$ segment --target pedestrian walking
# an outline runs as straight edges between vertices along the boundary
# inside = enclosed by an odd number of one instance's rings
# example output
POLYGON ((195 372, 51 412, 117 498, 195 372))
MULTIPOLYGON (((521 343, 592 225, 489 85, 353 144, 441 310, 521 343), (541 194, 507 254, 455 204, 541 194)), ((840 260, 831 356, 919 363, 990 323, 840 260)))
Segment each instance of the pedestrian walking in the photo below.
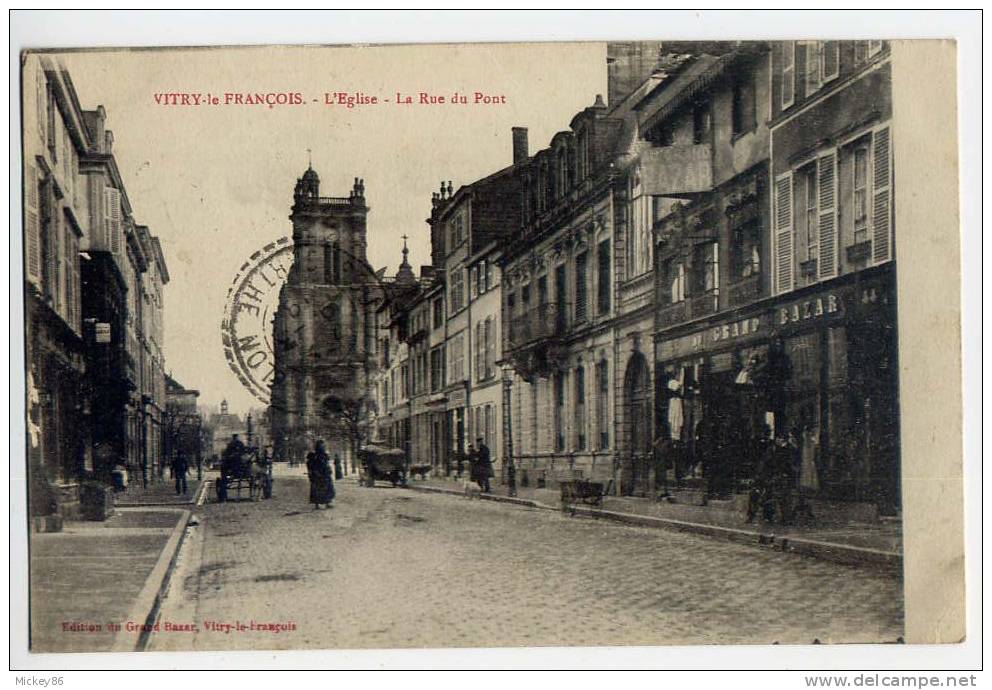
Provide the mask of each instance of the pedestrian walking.
POLYGON ((805 425, 800 435, 799 448, 800 463, 799 470, 799 502, 796 511, 812 520, 813 514, 809 500, 809 496, 819 491, 820 485, 817 464, 818 442, 818 431, 809 425, 805 425))
POLYGON ((481 491, 485 493, 491 493, 491 479, 494 475, 491 459, 490 450, 481 437, 477 440, 478 446, 476 457, 478 481, 481 491))
POLYGON ((795 512, 795 502, 796 472, 798 449, 795 435, 791 432, 786 436, 780 436, 776 441, 773 447, 773 469, 772 490, 774 505, 774 512, 782 525, 790 524, 794 518, 795 512))
POLYGON ((335 453, 333 464, 334 468, 334 479, 339 480, 343 479, 343 474, 342 463, 339 454, 335 453))
POLYGON ((774 471, 774 444, 770 438, 772 433, 771 429, 767 424, 762 427, 762 432, 751 441, 751 454, 753 465, 753 481, 750 493, 747 520, 750 524, 758 516, 769 522, 774 518, 774 504, 772 498, 772 487, 774 471))
POLYGON ((177 495, 186 495, 188 491, 187 480, 187 476, 189 469, 188 462, 183 452, 179 450, 174 457, 171 464, 170 469, 175 481, 175 489, 177 495))
POLYGON ((307 454, 307 471, 310 482, 310 501, 317 510, 322 505, 326 508, 330 508, 335 495, 330 460, 322 440, 318 440, 314 451, 307 454))
POLYGON ((469 468, 469 481, 473 483, 478 483, 479 479, 478 464, 478 458, 476 450, 473 444, 469 444, 466 452, 469 468))

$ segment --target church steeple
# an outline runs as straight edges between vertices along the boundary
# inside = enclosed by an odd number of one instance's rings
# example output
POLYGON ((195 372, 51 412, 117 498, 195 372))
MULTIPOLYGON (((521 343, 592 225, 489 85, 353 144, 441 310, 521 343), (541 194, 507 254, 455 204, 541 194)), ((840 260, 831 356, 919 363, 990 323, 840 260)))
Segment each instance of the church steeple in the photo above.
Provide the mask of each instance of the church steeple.
MULTIPOLYGON (((315 199, 319 197, 319 186, 320 182, 318 174, 312 167, 312 161, 308 160, 308 168, 297 182, 294 193, 295 198, 304 198, 315 199)), ((308 159, 310 153, 308 148, 308 159)))
POLYGON ((406 234, 402 235, 403 243, 403 247, 402 251, 403 257, 396 276, 396 285, 406 286, 414 284, 417 281, 415 275, 408 261, 408 256, 409 250, 407 246, 407 240, 408 238, 406 234))

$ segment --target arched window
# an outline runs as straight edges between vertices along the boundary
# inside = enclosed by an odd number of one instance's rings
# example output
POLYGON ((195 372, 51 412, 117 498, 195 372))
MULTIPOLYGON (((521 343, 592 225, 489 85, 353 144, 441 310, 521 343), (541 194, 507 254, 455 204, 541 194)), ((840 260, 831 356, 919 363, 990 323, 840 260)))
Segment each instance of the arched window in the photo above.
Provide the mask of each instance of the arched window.
POLYGON ((333 279, 331 282, 334 284, 340 284, 342 278, 341 271, 341 252, 339 243, 336 240, 333 244, 333 279))

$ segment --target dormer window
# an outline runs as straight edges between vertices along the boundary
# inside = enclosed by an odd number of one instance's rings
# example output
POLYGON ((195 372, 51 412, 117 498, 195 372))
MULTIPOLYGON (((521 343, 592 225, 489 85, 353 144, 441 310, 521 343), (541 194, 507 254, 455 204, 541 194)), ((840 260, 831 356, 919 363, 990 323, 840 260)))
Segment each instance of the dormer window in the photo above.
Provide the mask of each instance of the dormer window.
POLYGON ((589 141, 588 132, 584 129, 578 133, 577 140, 577 175, 579 182, 589 176, 590 172, 589 141))
POLYGON ((569 188, 569 171, 567 150, 563 147, 558 149, 557 158, 557 168, 556 181, 557 183, 556 196, 560 198, 565 196, 569 188))

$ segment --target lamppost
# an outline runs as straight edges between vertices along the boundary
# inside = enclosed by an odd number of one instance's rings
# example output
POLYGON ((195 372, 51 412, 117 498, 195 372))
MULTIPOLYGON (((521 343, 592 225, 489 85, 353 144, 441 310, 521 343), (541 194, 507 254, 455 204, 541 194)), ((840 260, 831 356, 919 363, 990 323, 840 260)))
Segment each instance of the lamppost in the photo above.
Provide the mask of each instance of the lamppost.
POLYGON ((516 471, 513 459, 512 426, 512 391, 513 369, 508 362, 501 363, 503 390, 503 410, 504 452, 508 490, 509 496, 516 496, 517 492, 516 485, 516 471))

